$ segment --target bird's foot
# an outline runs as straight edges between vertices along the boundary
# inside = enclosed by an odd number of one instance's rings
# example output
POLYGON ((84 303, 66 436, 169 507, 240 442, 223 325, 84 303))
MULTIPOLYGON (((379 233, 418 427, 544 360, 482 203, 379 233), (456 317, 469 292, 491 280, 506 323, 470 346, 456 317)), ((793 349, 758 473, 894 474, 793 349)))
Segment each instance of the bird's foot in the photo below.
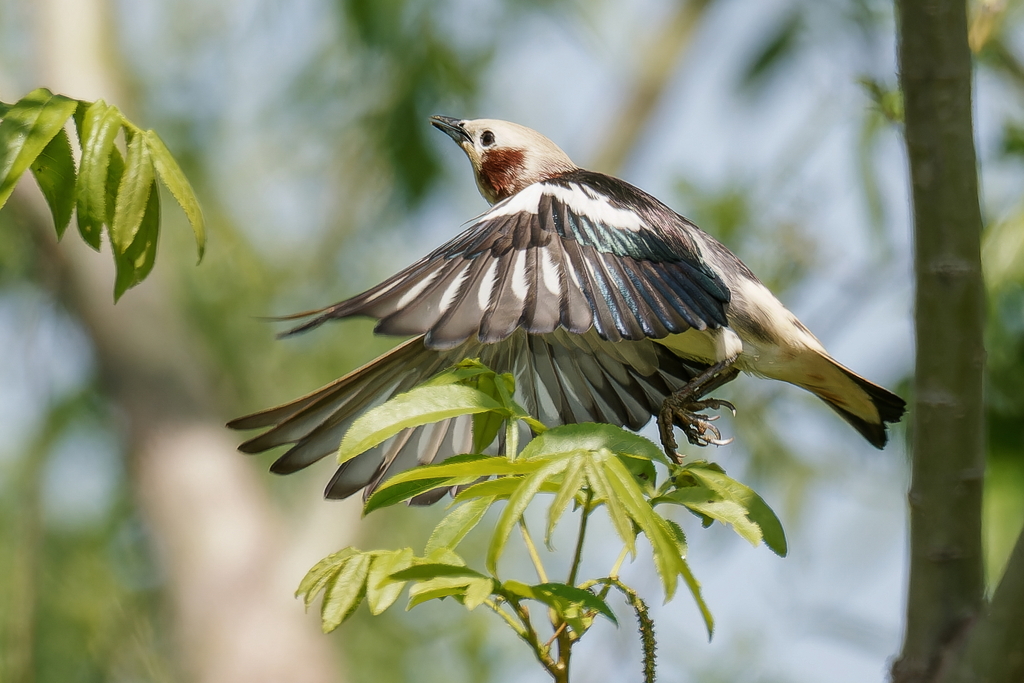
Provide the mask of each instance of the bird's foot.
POLYGON ((721 415, 707 416, 700 411, 728 409, 735 415, 736 411, 735 406, 727 401, 713 398, 694 400, 685 395, 673 394, 664 399, 658 418, 658 425, 663 446, 670 457, 677 462, 681 462, 681 458, 676 451, 677 445, 674 433, 674 427, 679 426, 691 444, 699 446, 717 445, 721 446, 732 442, 732 438, 723 439, 720 431, 713 423, 721 415))

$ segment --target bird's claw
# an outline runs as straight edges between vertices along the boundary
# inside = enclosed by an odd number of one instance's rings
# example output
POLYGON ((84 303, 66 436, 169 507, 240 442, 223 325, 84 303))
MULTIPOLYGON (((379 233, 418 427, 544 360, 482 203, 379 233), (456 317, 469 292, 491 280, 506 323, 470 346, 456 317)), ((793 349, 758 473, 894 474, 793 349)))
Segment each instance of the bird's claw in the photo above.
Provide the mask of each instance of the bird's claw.
POLYGON ((674 434, 674 426, 679 426, 691 444, 702 447, 710 445, 722 446, 732 442, 732 437, 723 439, 720 431, 712 422, 719 419, 720 415, 706 416, 699 411, 729 409, 735 416, 736 410, 733 404, 724 400, 711 398, 702 400, 680 400, 673 396, 665 399, 658 417, 658 422, 661 439, 667 454, 677 462, 682 461, 676 451, 677 445, 674 434))

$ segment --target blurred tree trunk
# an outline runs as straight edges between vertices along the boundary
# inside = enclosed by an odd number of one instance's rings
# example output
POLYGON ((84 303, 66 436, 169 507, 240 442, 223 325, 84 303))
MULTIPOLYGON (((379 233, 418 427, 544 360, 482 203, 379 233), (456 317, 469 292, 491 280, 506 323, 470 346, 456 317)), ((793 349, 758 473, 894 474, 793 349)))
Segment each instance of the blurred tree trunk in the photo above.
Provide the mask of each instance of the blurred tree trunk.
MULTIPOLYGON (((129 442, 131 483, 167 576, 167 589, 182 672, 188 680, 216 683, 273 681, 336 682, 343 680, 331 642, 319 632, 317 619, 307 616, 292 594, 305 569, 333 547, 309 548, 307 535, 288 532, 250 464, 236 450, 212 398, 218 393, 203 369, 202 353, 183 323, 158 266, 154 275, 115 307, 112 302, 113 267, 108 254, 95 255, 74 236, 57 246, 45 208, 34 194, 19 188, 20 201, 34 207, 42 246, 59 300, 76 316, 91 339, 105 392, 125 414, 129 442)), ((89 100, 101 98, 122 106, 126 103, 114 64, 111 11, 105 0, 40 0, 35 6, 42 83, 54 90, 89 100)), ((335 545, 340 540, 319 526, 320 544, 335 545)), ((334 529, 353 509, 333 507, 334 529)))
POLYGON ((1024 681, 1021 658, 1014 669, 1014 651, 1020 652, 1020 638, 993 637, 1000 624, 1013 624, 1018 634, 1024 627, 1024 601, 1020 600, 1020 583, 1024 565, 1020 543, 988 614, 985 606, 981 525, 982 487, 985 463, 982 382, 985 354, 983 343, 984 292, 980 256, 981 223, 971 105, 972 65, 968 46, 966 6, 964 0, 898 0, 900 78, 905 104, 905 133, 912 185, 917 290, 915 305, 916 345, 915 403, 913 407, 913 470, 910 494, 911 551, 906 630, 902 653, 892 668, 895 683, 946 681, 1024 681), (977 667, 984 660, 986 673, 977 667))

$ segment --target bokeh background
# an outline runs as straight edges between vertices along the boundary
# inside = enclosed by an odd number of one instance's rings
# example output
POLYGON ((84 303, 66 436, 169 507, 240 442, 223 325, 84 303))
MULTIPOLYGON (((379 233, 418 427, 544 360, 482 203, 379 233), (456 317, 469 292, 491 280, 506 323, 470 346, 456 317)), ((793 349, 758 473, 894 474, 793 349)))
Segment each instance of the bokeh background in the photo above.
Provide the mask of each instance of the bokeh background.
MULTIPOLYGON (((210 229, 207 258, 196 267, 190 229, 169 200, 154 275, 113 307, 110 254, 93 254, 71 233, 57 245, 35 189, 27 179, 0 214, 0 681, 540 681, 544 675, 494 615, 466 612, 450 601, 371 619, 364 609, 329 637, 291 595, 308 566, 341 546, 388 547, 420 543, 443 509, 397 509, 360 519, 358 501, 322 502, 329 463, 284 479, 265 473, 271 458, 238 455, 225 420, 308 392, 374 356, 396 341, 373 337, 366 321, 341 322, 299 338, 275 341, 276 327, 257 318, 327 305, 376 283, 450 237, 484 208, 462 153, 427 124, 429 114, 509 119, 545 132, 582 165, 619 175, 658 196, 732 247, 845 364, 908 397, 913 345, 911 252, 906 168, 898 118, 893 9, 884 0, 448 0, 0 0, 0 100, 11 103, 38 85, 87 100, 103 98, 162 135, 196 186, 210 229)), ((713 459, 760 491, 787 526, 791 551, 786 560, 683 515, 694 569, 719 626, 710 644, 688 595, 664 606, 653 568, 641 558, 623 573, 655 605, 662 681, 799 682, 882 681, 900 645, 906 558, 906 432, 897 425, 889 448, 877 453, 820 403, 791 387, 741 377, 722 393, 740 406, 737 418, 722 420, 735 445, 692 454, 713 459)), ((989 293, 987 414, 990 453, 985 502, 987 574, 995 580, 1024 519, 1024 15, 1017 2, 969 2, 977 69, 975 109, 986 231, 983 249, 989 293)), ((639 678, 639 646, 624 608, 619 629, 600 623, 578 649, 573 672, 580 682, 639 678)), ((598 525, 583 571, 606 573, 619 548, 598 525)), ((502 571, 529 577, 528 565, 513 556, 502 571)), ((572 542, 567 521, 554 543, 566 553, 572 542)))

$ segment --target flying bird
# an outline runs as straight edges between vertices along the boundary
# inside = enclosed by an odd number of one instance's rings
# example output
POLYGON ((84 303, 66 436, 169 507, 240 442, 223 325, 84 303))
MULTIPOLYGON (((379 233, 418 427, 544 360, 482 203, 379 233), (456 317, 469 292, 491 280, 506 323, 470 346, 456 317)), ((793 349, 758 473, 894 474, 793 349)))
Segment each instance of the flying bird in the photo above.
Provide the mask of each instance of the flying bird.
MULTIPOLYGON (((292 445, 270 468, 276 473, 291 473, 335 452, 346 430, 363 411, 411 388, 463 358, 476 357, 496 371, 515 374, 518 402, 547 425, 596 421, 640 429, 656 415, 665 449, 675 457, 674 426, 680 426, 690 443, 702 445, 726 443, 703 410, 733 407, 724 401, 700 398, 743 372, 796 385, 818 396, 878 449, 887 444, 886 424, 899 421, 906 406, 904 400, 837 363, 808 329, 725 246, 654 197, 620 179, 580 168, 550 139, 522 125, 498 120, 462 120, 434 115, 430 122, 457 143, 469 158, 479 190, 491 207, 458 236, 377 286, 333 306, 292 317, 309 318, 286 335, 306 331, 334 319, 362 316, 377 318, 376 333, 412 337, 384 355, 328 385, 289 403, 229 422, 234 429, 267 429, 239 446, 243 452, 257 453, 282 445, 292 445)), ((340 499, 363 489, 366 497, 386 476, 472 449, 471 415, 405 431, 339 467, 324 495, 340 499)), ((441 491, 416 502, 430 502, 443 495, 441 491)))

